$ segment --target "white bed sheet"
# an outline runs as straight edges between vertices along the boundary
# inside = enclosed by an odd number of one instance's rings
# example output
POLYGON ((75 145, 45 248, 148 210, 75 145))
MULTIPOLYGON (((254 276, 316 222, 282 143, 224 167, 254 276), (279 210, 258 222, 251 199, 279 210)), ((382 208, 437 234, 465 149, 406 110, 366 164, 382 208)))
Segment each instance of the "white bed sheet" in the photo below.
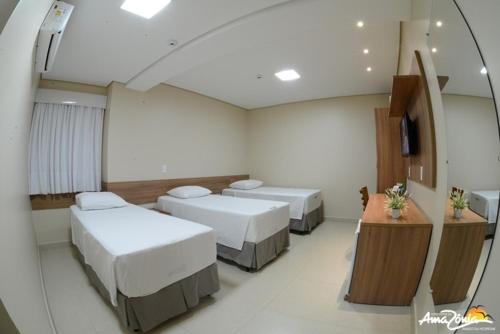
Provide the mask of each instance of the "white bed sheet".
POLYGON ((162 196, 158 198, 157 208, 174 216, 206 225, 214 229, 217 237, 217 242, 225 246, 241 250, 245 241, 257 243, 289 226, 288 203, 240 198, 217 195, 211 195, 202 197, 186 199, 181 199, 170 196, 162 196))
POLYGON ((288 188, 284 187, 259 187, 259 188, 248 190, 244 190, 228 188, 223 190, 222 194, 226 196, 230 196, 269 200, 280 201, 289 203, 290 219, 302 219, 303 215, 311 212, 320 207, 322 201, 321 190, 315 189, 288 188))
POLYGON ((150 295, 211 265, 216 262, 216 243, 214 231, 209 227, 169 216, 131 204, 125 207, 103 210, 82 211, 75 204, 71 208, 71 222, 72 240, 83 256, 86 264, 91 266, 109 293, 112 304, 116 306, 117 290, 129 297, 137 297, 150 295))
POLYGON ((471 191, 470 207, 471 209, 488 220, 488 223, 496 223, 497 219, 497 213, 499 202, 499 197, 500 191, 471 191))

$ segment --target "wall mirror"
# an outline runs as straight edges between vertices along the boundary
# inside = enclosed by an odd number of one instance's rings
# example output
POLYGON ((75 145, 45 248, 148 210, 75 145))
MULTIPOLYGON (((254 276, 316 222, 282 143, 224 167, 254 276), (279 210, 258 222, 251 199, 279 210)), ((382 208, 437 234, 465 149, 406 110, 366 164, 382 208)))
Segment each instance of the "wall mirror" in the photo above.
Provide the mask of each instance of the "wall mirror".
MULTIPOLYGON (((428 44, 438 76, 442 76, 440 83, 446 123, 448 178, 447 182, 449 194, 454 190, 455 201, 449 198, 446 207, 443 230, 438 256, 431 281, 431 285, 436 311, 451 310, 463 315, 467 312, 484 270, 495 233, 498 209, 498 202, 500 186, 500 146, 497 114, 487 71, 473 36, 457 5, 451 0, 434 0, 428 40, 428 44), (462 196, 466 201, 464 209, 460 210, 462 202, 462 196), (454 210, 453 201, 458 209, 454 210)), ((443 332, 449 331, 443 327, 443 332)))

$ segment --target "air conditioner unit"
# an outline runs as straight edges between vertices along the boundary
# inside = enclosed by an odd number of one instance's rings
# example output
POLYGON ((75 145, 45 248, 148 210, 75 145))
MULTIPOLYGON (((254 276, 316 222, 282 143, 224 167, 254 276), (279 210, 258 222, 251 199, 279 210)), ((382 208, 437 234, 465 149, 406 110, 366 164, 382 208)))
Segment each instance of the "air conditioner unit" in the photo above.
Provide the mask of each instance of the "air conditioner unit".
POLYGON ((73 10, 75 6, 59 1, 55 1, 41 26, 38 37, 35 64, 35 70, 40 73, 44 73, 50 70, 54 62, 57 51, 59 46, 66 26, 73 10))

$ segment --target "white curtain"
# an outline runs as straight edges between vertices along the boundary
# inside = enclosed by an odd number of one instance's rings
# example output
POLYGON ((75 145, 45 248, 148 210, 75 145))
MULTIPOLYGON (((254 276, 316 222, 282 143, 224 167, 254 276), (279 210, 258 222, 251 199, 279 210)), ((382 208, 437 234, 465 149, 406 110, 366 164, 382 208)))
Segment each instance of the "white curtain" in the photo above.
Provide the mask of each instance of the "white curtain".
POLYGON ((101 158, 104 109, 95 107, 47 103, 36 103, 34 110, 30 136, 29 163, 29 184, 30 194, 47 194, 70 193, 84 191, 101 191, 101 158))

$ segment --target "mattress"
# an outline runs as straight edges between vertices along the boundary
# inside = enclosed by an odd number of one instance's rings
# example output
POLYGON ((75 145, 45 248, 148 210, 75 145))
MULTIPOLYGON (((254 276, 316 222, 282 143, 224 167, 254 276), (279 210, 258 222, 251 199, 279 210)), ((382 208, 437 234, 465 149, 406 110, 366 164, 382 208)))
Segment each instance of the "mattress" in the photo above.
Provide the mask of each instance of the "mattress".
POLYGON ((500 191, 471 191, 470 201, 469 205, 471 210, 472 210, 483 217, 488 220, 488 223, 496 223, 499 200, 499 195, 500 191))
POLYGON ((288 213, 289 209, 288 203, 273 201, 258 200, 217 195, 211 195, 195 198, 181 199, 170 196, 162 196, 158 198, 157 209, 177 217, 189 220, 206 225, 214 229, 217 237, 217 243, 236 249, 241 250, 245 241, 254 243, 258 243, 283 229, 288 227, 289 223, 288 213))
POLYGON ((85 263, 91 266, 109 293, 112 304, 117 307, 117 290, 127 297, 140 297, 150 295, 169 285, 196 273, 216 262, 216 245, 214 231, 209 227, 175 218, 134 205, 118 208, 103 210, 82 211, 74 204, 71 208, 71 224, 72 242, 78 248, 84 259, 85 263))
POLYGON ((315 189, 286 188, 284 187, 259 187, 259 188, 248 190, 244 190, 228 188, 223 190, 222 194, 226 196, 231 196, 247 198, 270 200, 286 202, 290 204, 289 211, 290 215, 289 216, 290 219, 302 219, 303 215, 311 212, 320 207, 322 201, 321 190, 315 189))

